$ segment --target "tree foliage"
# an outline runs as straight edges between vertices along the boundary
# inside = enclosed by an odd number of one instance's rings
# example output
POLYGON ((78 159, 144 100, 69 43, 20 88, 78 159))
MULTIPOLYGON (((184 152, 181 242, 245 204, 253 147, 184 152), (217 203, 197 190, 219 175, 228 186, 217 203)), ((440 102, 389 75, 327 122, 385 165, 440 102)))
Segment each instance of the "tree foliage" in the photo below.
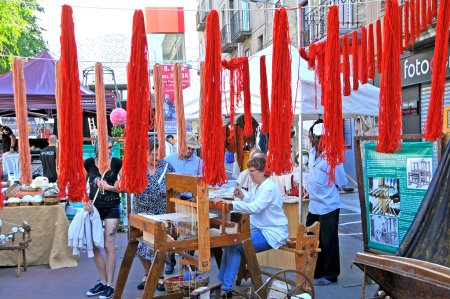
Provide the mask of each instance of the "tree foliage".
POLYGON ((0 74, 4 73, 11 70, 12 62, 14 56, 24 56, 26 57, 33 56, 46 49, 47 45, 42 36, 43 29, 38 26, 36 13, 44 11, 42 7, 38 4, 36 0, 0 0, 0 74))

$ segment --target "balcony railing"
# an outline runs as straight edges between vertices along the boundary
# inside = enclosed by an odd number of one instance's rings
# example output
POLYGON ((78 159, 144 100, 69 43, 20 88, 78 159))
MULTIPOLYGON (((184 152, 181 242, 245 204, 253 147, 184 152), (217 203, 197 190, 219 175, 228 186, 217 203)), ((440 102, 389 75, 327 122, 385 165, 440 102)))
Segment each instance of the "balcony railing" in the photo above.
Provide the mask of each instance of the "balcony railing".
POLYGON ((355 4, 359 0, 323 0, 317 5, 310 9, 306 9, 303 16, 302 37, 303 42, 302 46, 306 48, 310 44, 322 39, 326 36, 327 25, 326 23, 328 11, 328 6, 334 4, 339 4, 339 22, 341 34, 355 30, 363 25, 363 20, 359 19, 362 13, 364 3, 359 4, 355 4))
POLYGON ((235 48, 236 50, 237 44, 233 42, 232 43, 230 32, 230 24, 227 24, 223 26, 221 30, 221 44, 222 52, 225 53, 231 53, 235 48))
POLYGON ((204 31, 206 27, 206 21, 201 19, 201 13, 198 11, 196 14, 197 31, 204 31))
POLYGON ((209 9, 207 0, 202 0, 204 1, 201 1, 196 14, 197 26, 197 31, 204 31, 206 26, 206 18, 208 14, 208 9, 209 9))
POLYGON ((250 35, 251 35, 250 24, 250 10, 242 10, 234 12, 230 19, 230 28, 231 40, 237 43, 237 42, 241 42, 250 35))

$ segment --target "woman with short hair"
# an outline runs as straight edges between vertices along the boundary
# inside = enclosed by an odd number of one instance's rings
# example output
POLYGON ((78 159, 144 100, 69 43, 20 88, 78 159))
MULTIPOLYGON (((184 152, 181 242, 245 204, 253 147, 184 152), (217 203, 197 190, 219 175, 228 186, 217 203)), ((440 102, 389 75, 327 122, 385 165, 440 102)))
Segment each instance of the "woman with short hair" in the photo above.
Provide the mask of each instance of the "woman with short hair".
MULTIPOLYGON (((288 220, 283 209, 283 199, 276 184, 269 177, 265 172, 266 159, 265 155, 259 154, 250 159, 247 163, 249 174, 252 180, 257 186, 254 194, 244 194, 240 188, 235 189, 234 195, 242 199, 242 201, 231 201, 220 199, 214 201, 232 204, 232 211, 250 215, 251 239, 256 253, 272 249, 277 249, 284 244, 288 236, 288 220)), ((240 265, 241 254, 244 252, 241 243, 224 248, 222 259, 219 271, 218 280, 222 282, 221 291, 221 298, 232 298, 232 287, 240 265)))

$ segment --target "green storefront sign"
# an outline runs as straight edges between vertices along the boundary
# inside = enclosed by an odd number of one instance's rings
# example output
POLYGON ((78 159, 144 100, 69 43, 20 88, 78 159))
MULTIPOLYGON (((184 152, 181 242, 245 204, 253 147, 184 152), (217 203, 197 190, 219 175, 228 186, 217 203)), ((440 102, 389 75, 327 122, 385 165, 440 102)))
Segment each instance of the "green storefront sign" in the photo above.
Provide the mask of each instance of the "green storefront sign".
POLYGON ((433 144, 429 142, 406 142, 402 144, 402 151, 390 154, 379 153, 375 151, 376 143, 365 143, 365 172, 366 194, 366 209, 368 240, 368 247, 378 250, 395 253, 408 230, 424 197, 432 178, 433 172, 432 158, 433 154, 433 144))

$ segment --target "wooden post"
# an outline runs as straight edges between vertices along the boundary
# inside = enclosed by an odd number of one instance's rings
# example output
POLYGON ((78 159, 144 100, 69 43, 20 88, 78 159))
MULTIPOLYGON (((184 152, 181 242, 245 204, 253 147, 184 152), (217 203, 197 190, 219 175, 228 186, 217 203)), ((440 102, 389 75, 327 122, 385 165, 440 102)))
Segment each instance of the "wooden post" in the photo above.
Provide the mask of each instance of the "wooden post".
POLYGON ((197 188, 197 206, 198 228, 198 236, 199 268, 200 271, 210 271, 210 259, 211 255, 210 248, 210 234, 209 211, 208 185, 204 183, 198 183, 197 188))
POLYGON ((139 230, 129 225, 129 230, 130 238, 120 267, 119 272, 116 283, 115 288, 113 299, 121 299, 125 285, 135 256, 138 244, 137 238, 140 234, 139 230))

